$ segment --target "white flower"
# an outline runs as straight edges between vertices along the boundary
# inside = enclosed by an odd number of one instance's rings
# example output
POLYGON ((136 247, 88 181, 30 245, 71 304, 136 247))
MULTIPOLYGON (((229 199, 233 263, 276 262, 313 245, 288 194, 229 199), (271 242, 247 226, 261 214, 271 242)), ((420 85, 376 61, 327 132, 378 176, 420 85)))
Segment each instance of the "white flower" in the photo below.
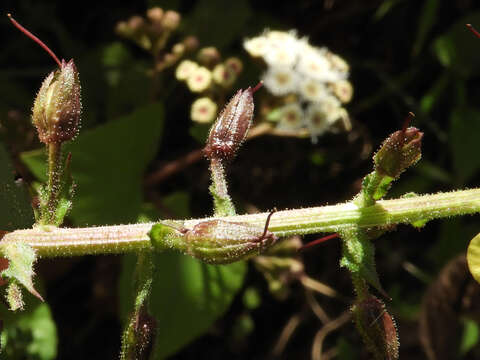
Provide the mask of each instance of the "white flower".
POLYGON ((289 68, 279 67, 275 67, 273 68, 269 68, 263 76, 263 81, 266 88, 273 94, 279 96, 288 94, 296 91, 298 83, 297 75, 289 68))
POLYGON ((192 72, 198 68, 198 64, 197 63, 190 60, 184 60, 177 66, 176 70, 175 75, 178 80, 186 80, 192 73, 192 72))
POLYGON ((347 80, 341 80, 334 83, 331 83, 330 86, 333 92, 342 103, 348 103, 351 99, 353 95, 353 88, 351 83, 347 80))
POLYGON ((299 103, 291 103, 286 105, 279 109, 280 113, 277 127, 280 129, 289 130, 293 130, 301 128, 303 124, 303 111, 299 103))
POLYGON ((307 101, 314 102, 320 102, 325 98, 329 96, 329 95, 325 86, 324 83, 320 82, 317 80, 311 78, 307 78, 300 81, 299 88, 299 92, 302 97, 307 101))
POLYGON ((306 110, 305 118, 306 126, 310 133, 313 144, 317 142, 317 137, 327 131, 331 124, 328 120, 328 114, 324 110, 323 106, 318 103, 312 103, 306 110))
POLYGON ((256 57, 261 57, 265 55, 269 48, 269 42, 266 37, 262 36, 261 36, 245 40, 243 44, 243 45, 245 49, 251 56, 256 57))
POLYGON ((337 55, 331 52, 327 52, 327 58, 329 61, 333 69, 341 73, 348 74, 349 70, 349 66, 348 64, 344 59, 337 55))
POLYGON ((296 63, 297 59, 297 51, 292 47, 279 47, 277 48, 273 47, 264 55, 264 59, 267 64, 272 67, 292 67, 296 63))
POLYGON ((322 109, 329 124, 332 124, 340 118, 341 103, 340 102, 337 98, 331 95, 327 95, 322 101, 323 102, 318 103, 317 106, 322 109))
POLYGON ((340 80, 342 77, 337 71, 332 70, 330 63, 321 51, 307 51, 300 56, 300 60, 297 65, 297 71, 307 77, 326 82, 332 82, 340 80))
POLYGON ((191 119, 196 122, 201 123, 208 123, 212 122, 215 118, 217 114, 217 104, 207 97, 203 97, 194 101, 191 107, 191 119))
POLYGON ((207 68, 203 67, 198 67, 193 70, 187 79, 187 84, 189 88, 192 92, 201 92, 205 90, 210 87, 212 80, 212 74, 207 68))

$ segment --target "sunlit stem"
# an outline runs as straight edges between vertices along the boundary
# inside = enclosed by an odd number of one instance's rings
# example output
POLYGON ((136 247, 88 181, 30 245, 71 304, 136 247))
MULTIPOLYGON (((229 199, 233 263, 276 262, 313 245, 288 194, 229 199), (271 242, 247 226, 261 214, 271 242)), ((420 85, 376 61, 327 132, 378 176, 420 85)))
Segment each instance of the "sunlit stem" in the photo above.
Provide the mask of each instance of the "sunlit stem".
POLYGON ((42 216, 41 224, 56 224, 56 212, 58 205, 61 188, 62 164, 61 143, 50 143, 47 145, 48 153, 48 173, 47 194, 48 198, 47 205, 47 211, 42 216))

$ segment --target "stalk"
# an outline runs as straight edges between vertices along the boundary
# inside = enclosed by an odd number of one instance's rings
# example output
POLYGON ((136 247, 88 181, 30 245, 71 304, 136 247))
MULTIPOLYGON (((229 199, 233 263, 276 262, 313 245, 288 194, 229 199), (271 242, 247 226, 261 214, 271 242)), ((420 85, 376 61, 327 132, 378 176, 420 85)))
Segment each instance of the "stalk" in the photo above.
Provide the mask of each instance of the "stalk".
MULTIPOLYGON (((269 230, 279 237, 317 233, 326 233, 337 232, 354 227, 366 228, 386 226, 396 224, 407 224, 460 215, 480 213, 480 188, 477 189, 464 190, 388 200, 380 200, 371 206, 360 208, 352 202, 336 205, 279 211, 272 216, 269 230)), ((31 246, 40 257, 78 256, 90 254, 108 254, 134 252, 144 249, 150 249, 151 245, 148 233, 154 223, 80 228, 60 228, 48 226, 37 226, 32 229, 18 230, 5 235, 2 242, 21 241, 31 246)), ((227 221, 247 223, 263 228, 268 213, 241 215, 218 218, 227 221)), ((190 229, 199 222, 212 219, 194 219, 182 221, 164 221, 169 224, 190 229)))

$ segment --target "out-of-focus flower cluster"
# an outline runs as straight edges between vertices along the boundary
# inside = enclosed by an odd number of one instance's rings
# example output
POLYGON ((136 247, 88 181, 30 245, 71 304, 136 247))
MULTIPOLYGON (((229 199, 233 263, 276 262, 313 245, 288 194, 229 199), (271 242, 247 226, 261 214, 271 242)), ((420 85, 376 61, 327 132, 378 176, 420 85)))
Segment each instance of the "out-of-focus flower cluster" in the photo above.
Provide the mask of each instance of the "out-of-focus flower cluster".
POLYGON ((333 130, 332 126, 340 121, 344 128, 348 131, 351 127, 347 111, 343 106, 351 100, 354 89, 348 80, 349 66, 344 59, 325 48, 311 46, 306 38, 299 38, 295 31, 284 32, 280 31, 266 31, 261 35, 244 41, 244 48, 254 58, 262 61, 267 68, 262 77, 265 86, 272 95, 276 98, 275 107, 270 110, 266 119, 277 122, 276 129, 294 132, 307 129, 313 141, 316 142, 317 137, 328 130, 333 130))
POLYGON ((155 59, 155 70, 160 71, 175 64, 178 61, 186 54, 193 51, 198 48, 198 40, 192 36, 187 36, 183 40, 173 44, 169 50, 166 49, 171 36, 177 29, 181 20, 181 15, 174 11, 169 10, 165 11, 159 7, 154 7, 147 10, 146 17, 135 15, 131 17, 126 21, 119 22, 116 26, 116 32, 121 36, 134 42, 139 46, 153 55, 155 59))
POLYGON ((184 60, 177 66, 175 75, 178 80, 185 82, 189 90, 194 93, 201 95, 193 103, 191 107, 191 119, 196 122, 201 123, 210 123, 215 119, 220 105, 224 103, 226 94, 232 87, 243 67, 241 60, 233 56, 222 61, 221 56, 217 49, 213 47, 206 47, 199 50, 196 61, 190 60, 184 60))

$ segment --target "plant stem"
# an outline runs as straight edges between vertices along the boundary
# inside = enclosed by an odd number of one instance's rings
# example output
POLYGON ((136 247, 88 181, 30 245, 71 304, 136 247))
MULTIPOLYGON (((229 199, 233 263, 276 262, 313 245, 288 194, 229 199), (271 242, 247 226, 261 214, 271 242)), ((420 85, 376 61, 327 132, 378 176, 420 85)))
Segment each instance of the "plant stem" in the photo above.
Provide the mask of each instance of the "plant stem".
POLYGON ((48 143, 48 180, 47 189, 48 197, 46 209, 48 209, 42 215, 41 224, 55 224, 55 216, 59 198, 59 194, 61 190, 61 177, 62 173, 61 156, 61 143, 48 143))
MULTIPOLYGON (((402 223, 409 224, 419 221, 476 213, 480 213, 480 188, 476 189, 464 190, 390 200, 380 200, 370 207, 360 208, 352 202, 336 205, 279 211, 272 216, 269 229, 280 237, 295 235, 336 232, 356 226, 363 228, 379 227, 402 223)), ((6 234, 0 244, 9 241, 22 241, 34 248, 40 257, 79 256, 89 254, 125 253, 151 248, 150 240, 148 235, 153 223, 83 228, 58 228, 50 226, 38 226, 32 229, 19 230, 6 234)), ((241 222, 263 227, 267 213, 262 214, 242 215, 220 218, 227 221, 241 222)), ((169 221, 170 224, 190 229, 198 223, 207 219, 194 219, 182 221, 169 221)))
POLYGON ((214 203, 214 212, 216 216, 232 216, 236 214, 234 205, 228 193, 228 188, 226 180, 224 167, 222 161, 217 158, 212 158, 210 162, 210 170, 212 178, 212 184, 210 187, 210 191, 213 197, 214 203))

